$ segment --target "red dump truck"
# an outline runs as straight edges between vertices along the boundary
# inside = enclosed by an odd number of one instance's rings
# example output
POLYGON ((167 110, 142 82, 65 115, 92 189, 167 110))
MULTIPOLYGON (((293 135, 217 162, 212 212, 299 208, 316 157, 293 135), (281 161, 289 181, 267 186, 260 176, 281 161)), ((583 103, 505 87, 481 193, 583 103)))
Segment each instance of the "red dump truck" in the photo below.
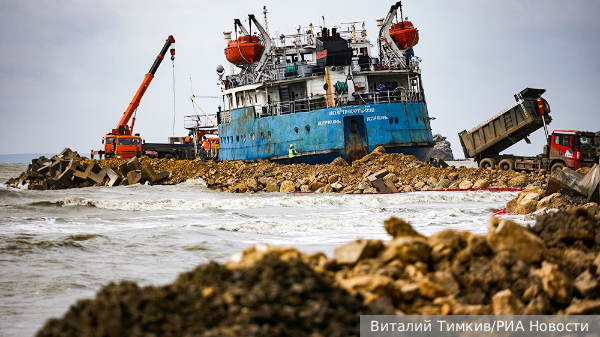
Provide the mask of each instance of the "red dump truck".
POLYGON ((571 130, 556 130, 549 136, 546 125, 552 121, 549 103, 541 96, 546 90, 527 88, 514 95, 516 103, 484 122, 469 131, 464 130, 458 134, 466 158, 474 158, 480 167, 485 168, 498 166, 504 170, 547 170, 565 166, 576 169, 586 166, 590 167, 594 164, 596 153, 594 145, 594 133, 571 130), (500 153, 519 141, 524 140, 529 143, 528 135, 543 127, 545 131, 547 143, 543 148, 543 152, 535 157, 526 157, 500 153))

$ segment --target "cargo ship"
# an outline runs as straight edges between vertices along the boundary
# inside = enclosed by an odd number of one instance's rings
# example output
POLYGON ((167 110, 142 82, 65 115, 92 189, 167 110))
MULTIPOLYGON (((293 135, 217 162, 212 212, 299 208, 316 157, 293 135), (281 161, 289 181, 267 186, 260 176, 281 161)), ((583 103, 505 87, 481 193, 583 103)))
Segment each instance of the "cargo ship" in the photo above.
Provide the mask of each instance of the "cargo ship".
POLYGON ((425 161, 430 158, 434 145, 421 75, 420 58, 415 56, 412 48, 418 43, 418 31, 411 22, 403 18, 401 3, 395 3, 390 9, 386 17, 377 19, 378 35, 377 40, 378 54, 373 56, 364 21, 344 22, 330 29, 310 24, 306 27, 296 26, 293 35, 269 37, 266 7, 263 8, 264 26, 252 14, 248 17, 248 30, 239 19, 234 20, 235 30, 224 32, 226 42, 225 55, 228 61, 226 65, 217 67, 220 85, 221 105, 217 114, 218 133, 220 145, 219 160, 234 160, 255 161, 266 159, 287 164, 290 145, 297 150, 296 163, 327 163, 339 156, 350 162, 361 158, 377 147, 383 146, 388 153, 404 153, 425 161), (395 18, 400 10, 400 22, 395 18))

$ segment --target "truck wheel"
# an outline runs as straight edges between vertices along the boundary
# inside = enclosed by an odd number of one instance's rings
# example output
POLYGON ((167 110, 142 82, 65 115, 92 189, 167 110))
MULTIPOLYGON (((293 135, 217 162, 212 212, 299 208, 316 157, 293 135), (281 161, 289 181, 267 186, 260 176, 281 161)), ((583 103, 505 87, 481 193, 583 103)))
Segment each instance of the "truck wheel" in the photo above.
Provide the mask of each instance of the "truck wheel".
POLYGON ((503 171, 514 170, 515 166, 515 164, 514 160, 510 159, 504 159, 500 161, 499 166, 503 171))
POLYGON ((562 170, 566 165, 565 164, 561 162, 556 162, 558 163, 554 163, 551 168, 551 172, 552 172, 556 169, 562 170))
POLYGON ((497 161, 495 159, 491 158, 486 158, 482 160, 481 161, 479 165, 480 168, 485 168, 483 169, 492 168, 492 169, 497 165, 497 161))

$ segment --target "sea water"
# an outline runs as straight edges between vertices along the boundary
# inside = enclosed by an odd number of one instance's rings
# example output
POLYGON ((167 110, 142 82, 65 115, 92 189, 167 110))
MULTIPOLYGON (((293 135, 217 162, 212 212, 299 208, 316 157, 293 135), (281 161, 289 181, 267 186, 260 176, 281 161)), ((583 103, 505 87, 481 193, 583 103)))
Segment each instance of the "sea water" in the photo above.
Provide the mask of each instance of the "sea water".
POLYGON ((486 234, 488 217, 516 196, 516 192, 420 192, 382 195, 306 194, 270 193, 236 194, 211 191, 202 180, 193 180, 174 186, 154 186, 142 185, 115 187, 98 187, 53 191, 35 191, 7 188, 3 183, 11 177, 16 177, 28 167, 23 164, 0 164, 0 336, 32 336, 48 318, 62 316, 78 299, 91 298, 105 285, 124 280, 133 281, 141 285, 162 285, 174 281, 178 274, 210 261, 225 262, 233 253, 258 243, 293 247, 307 253, 322 251, 332 258, 335 248, 359 238, 389 240, 382 222, 392 216, 404 218, 421 234, 428 235, 449 228, 486 234))

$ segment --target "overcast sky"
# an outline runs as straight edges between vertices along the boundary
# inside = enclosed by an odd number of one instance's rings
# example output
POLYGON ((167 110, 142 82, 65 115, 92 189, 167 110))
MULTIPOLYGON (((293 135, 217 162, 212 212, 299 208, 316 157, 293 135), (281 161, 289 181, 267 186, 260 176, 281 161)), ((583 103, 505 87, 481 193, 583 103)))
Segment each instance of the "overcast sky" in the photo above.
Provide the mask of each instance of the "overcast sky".
MULTIPOLYGON (((315 3, 273 1, 129 0, 125 1, 79 0, 5 0, 0 2, 1 51, 0 72, 0 154, 29 153, 57 153, 67 146, 87 156, 92 149, 101 149, 101 138, 117 124, 169 34, 176 38, 175 83, 175 135, 184 135, 183 116, 195 113, 189 100, 192 76, 194 94, 218 96, 216 66, 225 63, 223 31, 232 30, 234 17, 245 20, 250 12, 262 19, 262 6, 267 5, 270 33, 290 34, 297 25, 317 24, 323 15, 328 27, 345 21, 366 20, 370 39, 376 47, 376 17, 385 17, 393 1, 322 1, 315 3)), ((548 89, 544 96, 551 105, 553 121, 549 129, 600 130, 600 19, 600 1, 562 1, 404 0, 403 11, 420 31, 420 41, 414 53, 423 59, 421 65, 425 90, 433 132, 447 136, 456 158, 464 158, 457 133, 471 128, 514 103, 513 95, 526 87, 548 89)), ((173 66, 167 57, 157 72, 139 107, 134 131, 150 142, 164 142, 172 135, 174 114, 173 66)), ((506 152, 532 156, 541 152, 544 136, 541 130, 531 135, 532 145, 518 143, 506 152)), ((203 98, 200 102, 205 111, 216 111, 219 100, 203 98)))

